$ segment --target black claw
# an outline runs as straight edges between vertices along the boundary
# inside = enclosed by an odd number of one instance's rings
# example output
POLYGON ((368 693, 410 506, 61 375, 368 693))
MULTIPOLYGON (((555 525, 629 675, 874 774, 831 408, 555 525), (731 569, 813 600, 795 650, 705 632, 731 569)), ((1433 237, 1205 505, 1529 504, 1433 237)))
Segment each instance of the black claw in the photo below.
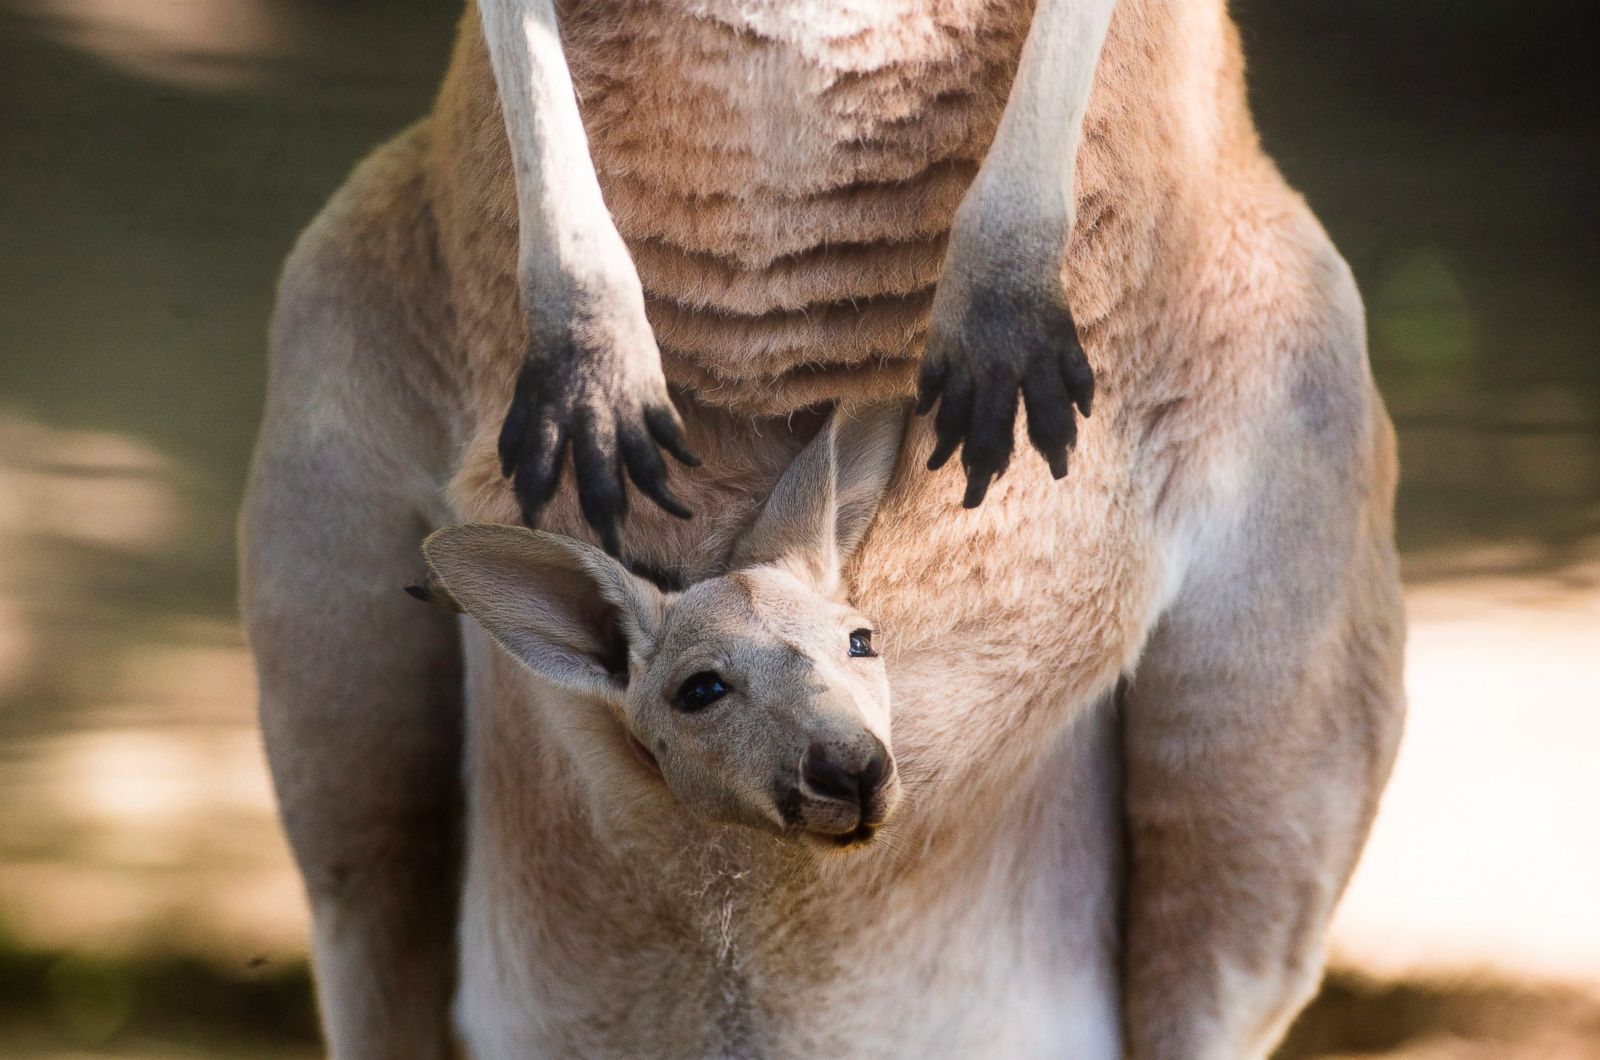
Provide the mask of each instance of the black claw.
POLYGON ((1028 439, 1057 479, 1066 476, 1079 429, 1073 407, 1087 419, 1092 409, 1095 378, 1065 300, 1036 300, 1029 287, 1000 284, 976 292, 959 325, 959 333, 946 344, 929 344, 919 377, 916 413, 925 414, 937 404, 934 428, 936 442, 927 467, 937 471, 960 449, 967 480, 962 504, 974 508, 982 502, 993 482, 1004 474, 1013 455, 1019 398, 1026 404, 1028 439))
POLYGON ((625 428, 618 434, 622 458, 629 476, 636 486, 661 508, 679 519, 692 519, 692 512, 671 491, 667 484, 667 468, 651 439, 639 428, 625 428))
POLYGON ((936 471, 943 467, 954 454, 960 443, 959 437, 952 436, 937 438, 935 447, 926 465, 928 471, 936 471))
POLYGON ((648 407, 644 413, 645 422, 653 439, 680 463, 691 468, 701 466, 701 461, 687 446, 676 411, 669 406, 658 406, 648 407))
POLYGON ((972 507, 985 495, 990 479, 1001 476, 1008 466, 1014 449, 1014 433, 1018 401, 1018 380, 1008 376, 1002 379, 990 378, 977 396, 971 425, 963 451, 963 463, 968 473, 967 506, 972 507))
POLYGON ((948 363, 944 357, 928 353, 924 358, 919 375, 917 403, 915 407, 915 415, 922 416, 931 411, 945 385, 948 369, 948 363))
MULTIPOLYGON (((660 507, 679 518, 691 518, 691 512, 668 488, 666 467, 657 445, 686 467, 699 467, 700 461, 685 442, 683 426, 675 408, 665 399, 637 413, 625 412, 604 398, 581 401, 573 388, 562 382, 561 357, 554 358, 557 368, 529 359, 518 373, 511 402, 496 441, 501 473, 512 480, 512 488, 525 522, 534 527, 559 488, 567 451, 572 452, 580 511, 610 553, 620 553, 619 525, 628 509, 627 479, 660 507)), ((563 352, 570 359, 580 352, 569 348, 563 352)))
POLYGON ((498 440, 497 448, 502 475, 509 478, 516 468, 535 411, 539 403, 535 394, 536 384, 532 364, 525 364, 519 373, 515 384, 513 397, 502 425, 498 440))
POLYGON ((528 414, 518 401, 513 403, 503 423, 498 439, 497 448, 502 477, 511 477, 516 466, 516 457, 526 432, 528 414))
POLYGON ((968 432, 972 414, 973 389, 966 372, 958 372, 950 378, 940 399, 935 421, 936 446, 928 462, 928 470, 936 471, 949 460, 968 432))
POLYGON ((1067 451, 1075 441, 1076 429, 1071 403, 1064 381, 1054 363, 1035 363, 1023 377, 1022 386, 1029 438, 1032 443, 1045 459, 1054 478, 1059 479, 1067 474, 1067 451))
POLYGON ((568 433, 561 423, 547 421, 525 435, 523 448, 516 461, 513 480, 513 490, 518 501, 524 523, 531 528, 536 527, 543 510, 553 497, 560 484, 563 456, 568 443, 568 433))
POLYGON ((597 534, 603 547, 609 554, 620 557, 621 552, 618 522, 626 513, 626 493, 623 486, 621 461, 614 436, 600 443, 590 426, 573 439, 572 450, 578 489, 580 510, 585 520, 597 534))
POLYGON ((1072 395, 1077 408, 1084 418, 1089 418, 1091 414, 1095 383, 1093 369, 1075 335, 1060 350, 1060 370, 1068 392, 1072 395))
POLYGON ((987 473, 981 474, 970 472, 962 502, 962 506, 967 509, 974 509, 980 506, 986 495, 991 479, 987 473))

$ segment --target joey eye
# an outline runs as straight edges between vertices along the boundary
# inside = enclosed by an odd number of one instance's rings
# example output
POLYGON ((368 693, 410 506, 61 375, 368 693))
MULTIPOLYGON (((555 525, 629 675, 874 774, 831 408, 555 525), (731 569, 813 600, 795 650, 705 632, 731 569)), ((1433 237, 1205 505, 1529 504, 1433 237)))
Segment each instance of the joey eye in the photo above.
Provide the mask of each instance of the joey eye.
POLYGON ((874 657, 878 654, 873 650, 872 643, 873 630, 868 629, 858 629, 851 633, 849 639, 849 656, 854 657, 874 657))
POLYGON ((690 713, 700 711, 728 694, 729 689, 719 674, 711 671, 702 671, 694 674, 687 678, 678 689, 673 704, 679 710, 690 713))

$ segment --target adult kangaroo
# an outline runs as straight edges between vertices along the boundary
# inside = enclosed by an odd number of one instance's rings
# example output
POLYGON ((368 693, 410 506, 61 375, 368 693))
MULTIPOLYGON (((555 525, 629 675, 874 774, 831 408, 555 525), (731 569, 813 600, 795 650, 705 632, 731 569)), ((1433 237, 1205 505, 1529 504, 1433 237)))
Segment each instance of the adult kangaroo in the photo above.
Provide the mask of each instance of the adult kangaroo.
POLYGON ((279 291, 267 408, 243 516, 243 607, 260 677, 263 726, 284 820, 311 901, 317 990, 335 1057, 441 1057, 457 992, 463 1035, 479 1055, 786 1055, 1250 1057, 1266 1055, 1319 980, 1325 924, 1366 834, 1399 737, 1402 627, 1392 535, 1394 438, 1366 365, 1361 305, 1346 264, 1259 147, 1245 103, 1241 51, 1221 0, 689 0, 481 0, 468 8, 435 111, 361 164, 293 251, 279 291), (428 532, 455 522, 521 522, 600 545, 667 585, 716 576, 828 408, 910 400, 920 375, 925 419, 913 420, 874 520, 841 572, 839 593, 872 619, 890 689, 900 807, 871 840, 832 854, 600 792, 626 740, 461 620, 406 598, 428 532), (1036 457, 1011 460, 1020 402, 1036 457), (626 508, 626 477, 654 502, 626 508))

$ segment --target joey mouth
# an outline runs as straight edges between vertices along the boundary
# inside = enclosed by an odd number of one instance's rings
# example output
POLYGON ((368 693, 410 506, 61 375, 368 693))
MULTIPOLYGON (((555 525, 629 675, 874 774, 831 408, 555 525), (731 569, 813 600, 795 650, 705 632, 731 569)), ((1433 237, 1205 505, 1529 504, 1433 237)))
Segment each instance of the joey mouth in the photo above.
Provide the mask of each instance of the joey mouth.
POLYGON ((826 850, 847 850, 868 847, 893 813, 900 800, 900 783, 894 761, 882 744, 873 740, 878 750, 865 767, 852 771, 819 769, 809 762, 802 763, 800 783, 792 789, 780 809, 793 830, 790 834, 826 850))
POLYGON ((829 849, 848 849, 866 847, 878 834, 885 824, 884 817, 877 815, 859 818, 852 824, 836 827, 825 824, 800 824, 800 834, 804 839, 829 849))
POLYGON ((796 832, 787 833, 796 841, 817 851, 823 856, 859 852, 871 848, 881 829, 881 825, 862 822, 847 832, 835 832, 803 827, 796 832))
POLYGON ((876 836, 877 826, 871 824, 861 823, 854 830, 846 834, 827 837, 828 841, 835 847, 841 849, 859 848, 865 846, 876 836))

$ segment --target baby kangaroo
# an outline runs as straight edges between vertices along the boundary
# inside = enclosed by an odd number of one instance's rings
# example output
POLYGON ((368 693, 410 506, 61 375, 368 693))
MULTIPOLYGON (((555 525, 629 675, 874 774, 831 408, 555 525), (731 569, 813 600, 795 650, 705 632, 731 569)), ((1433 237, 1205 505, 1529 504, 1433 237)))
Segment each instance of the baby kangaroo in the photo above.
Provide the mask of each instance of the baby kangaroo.
MULTIPOLYGON (((431 572, 445 593, 536 676, 592 704, 603 704, 618 724, 600 729, 617 761, 629 751, 646 775, 661 779, 688 811, 707 822, 746 825, 835 847, 869 841, 895 808, 901 789, 890 747, 890 690, 884 662, 874 647, 873 621, 850 605, 843 571, 876 513, 897 459, 906 411, 899 405, 852 414, 837 410, 783 474, 753 526, 737 542, 724 573, 677 591, 665 591, 596 547, 567 537, 505 525, 463 524, 439 530, 423 546, 431 572)), ((595 719, 581 715, 556 724, 588 759, 595 719)), ((556 697, 557 710, 581 712, 583 707, 556 697)))

